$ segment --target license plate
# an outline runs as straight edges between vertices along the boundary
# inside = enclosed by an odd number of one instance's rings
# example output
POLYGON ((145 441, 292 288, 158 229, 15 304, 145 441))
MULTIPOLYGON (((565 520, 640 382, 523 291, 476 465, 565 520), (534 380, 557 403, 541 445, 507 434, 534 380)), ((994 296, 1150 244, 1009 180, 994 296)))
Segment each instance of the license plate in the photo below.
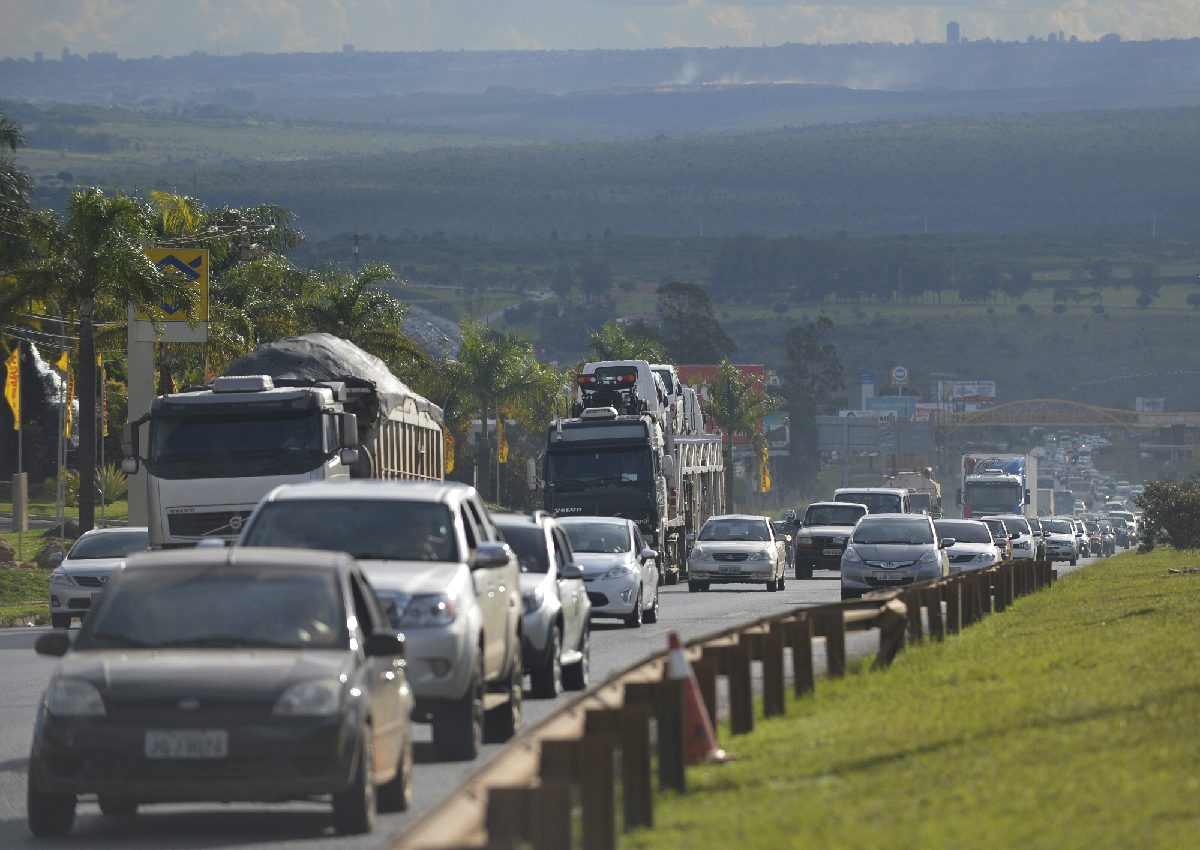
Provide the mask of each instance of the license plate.
POLYGON ((825 548, 822 553, 826 556, 839 556, 842 554, 842 550, 837 548, 825 548))
POLYGON ((886 572, 874 572, 872 575, 873 579, 877 581, 890 582, 898 582, 904 578, 901 574, 886 572))
POLYGON ((145 734, 145 757, 151 759, 221 759, 226 757, 228 750, 228 731, 220 729, 206 730, 147 730, 145 734))
POLYGON ((719 574, 726 575, 738 575, 741 571, 740 567, 736 566, 719 566, 719 574))

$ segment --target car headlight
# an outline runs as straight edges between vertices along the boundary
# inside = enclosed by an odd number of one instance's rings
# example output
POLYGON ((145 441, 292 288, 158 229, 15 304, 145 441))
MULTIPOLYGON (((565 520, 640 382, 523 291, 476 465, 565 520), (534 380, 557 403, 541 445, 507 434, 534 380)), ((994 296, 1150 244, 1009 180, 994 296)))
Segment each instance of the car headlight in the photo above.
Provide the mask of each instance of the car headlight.
POLYGON ((853 563, 865 563, 864 559, 856 551, 853 546, 847 546, 843 555, 844 559, 853 563))
POLYGON ((702 546, 696 546, 691 550, 690 557, 696 560, 709 560, 709 554, 702 546))
POLYGON ((401 627, 449 625, 456 619, 459 609, 457 601, 446 593, 418 594, 413 596, 406 607, 400 622, 401 627))
POLYGON ((995 554, 985 552, 977 554, 974 558, 972 562, 983 564, 993 563, 995 559, 995 554))
POLYGON ((795 545, 798 547, 809 547, 814 546, 812 536, 800 535, 795 540, 795 545))
POLYGON ((90 717, 106 716, 106 709, 99 690, 91 683, 81 679, 65 678, 55 678, 48 687, 45 696, 45 704, 48 712, 57 716, 90 717))
POLYGON ((766 549, 761 549, 749 556, 749 560, 756 561, 770 560, 770 551, 766 549))
POLYGON ((917 561, 918 564, 934 563, 938 561, 938 552, 934 549, 929 549, 924 552, 917 561))
POLYGON ((636 572, 636 568, 632 565, 625 564, 612 567, 601 576, 601 580, 620 578, 625 577, 636 572))
POLYGON ((297 683, 287 688, 276 701, 272 714, 279 716, 329 716, 337 713, 341 706, 343 685, 339 679, 315 679, 297 683))
POLYGON ((1013 547, 1019 549, 1030 549, 1030 542, 1025 540, 1021 540, 1014 542, 1013 547))
POLYGON ((522 595, 523 606, 526 613, 531 613, 541 608, 545 600, 545 593, 543 589, 539 587, 532 591, 522 595))
POLYGON ((68 574, 56 570, 51 573, 49 580, 50 584, 55 585, 75 586, 76 584, 75 580, 68 574))

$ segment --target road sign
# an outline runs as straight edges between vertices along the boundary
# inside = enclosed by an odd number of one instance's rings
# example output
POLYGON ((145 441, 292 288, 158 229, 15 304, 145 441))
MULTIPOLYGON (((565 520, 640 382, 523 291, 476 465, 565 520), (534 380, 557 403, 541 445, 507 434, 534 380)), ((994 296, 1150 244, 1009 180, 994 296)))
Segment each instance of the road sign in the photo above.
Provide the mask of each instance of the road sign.
MULTIPOLYGON (((195 321, 208 322, 209 249, 187 248, 168 249, 146 249, 146 256, 166 274, 182 275, 198 289, 199 301, 192 317, 195 321)), ((146 311, 138 311, 136 318, 140 321, 167 322, 187 322, 189 317, 181 305, 164 302, 146 311)))
POLYGON ((875 382, 875 373, 872 371, 863 371, 860 376, 861 384, 864 385, 873 385, 875 382))
POLYGON ((909 376, 907 368, 903 366, 897 366, 892 369, 892 384, 898 386, 904 386, 908 384, 909 376))

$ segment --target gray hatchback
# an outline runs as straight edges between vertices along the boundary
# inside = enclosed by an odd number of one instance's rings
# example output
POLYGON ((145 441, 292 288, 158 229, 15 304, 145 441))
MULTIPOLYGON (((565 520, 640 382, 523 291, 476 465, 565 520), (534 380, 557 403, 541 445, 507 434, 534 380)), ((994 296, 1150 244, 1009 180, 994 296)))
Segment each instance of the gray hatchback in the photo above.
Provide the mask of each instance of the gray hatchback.
POLYGON ((948 575, 949 565, 946 549, 955 544, 952 538, 940 539, 932 519, 926 515, 894 514, 868 514, 857 523, 847 543, 841 562, 841 579, 842 599, 856 598, 873 589, 895 587, 948 575))

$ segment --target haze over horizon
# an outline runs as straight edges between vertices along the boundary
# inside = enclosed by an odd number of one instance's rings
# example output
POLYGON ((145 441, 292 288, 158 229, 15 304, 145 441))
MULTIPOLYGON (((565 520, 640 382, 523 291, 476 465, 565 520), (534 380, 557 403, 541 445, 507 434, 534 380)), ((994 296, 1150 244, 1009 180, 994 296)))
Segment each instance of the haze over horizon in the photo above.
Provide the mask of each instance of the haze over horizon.
POLYGON ((948 21, 959 21, 963 39, 1018 41, 1060 32, 1087 41, 1112 33, 1129 40, 1191 38, 1200 35, 1200 5, 1193 0, 1148 0, 1134 4, 1119 0, 959 0, 926 4, 916 0, 744 0, 740 3, 709 0, 199 0, 0 0, 0 57, 32 58, 37 51, 54 60, 65 47, 73 53, 115 52, 122 58, 186 55, 195 51, 217 54, 338 51, 348 44, 365 51, 627 49, 774 45, 786 43, 942 42, 948 21))

